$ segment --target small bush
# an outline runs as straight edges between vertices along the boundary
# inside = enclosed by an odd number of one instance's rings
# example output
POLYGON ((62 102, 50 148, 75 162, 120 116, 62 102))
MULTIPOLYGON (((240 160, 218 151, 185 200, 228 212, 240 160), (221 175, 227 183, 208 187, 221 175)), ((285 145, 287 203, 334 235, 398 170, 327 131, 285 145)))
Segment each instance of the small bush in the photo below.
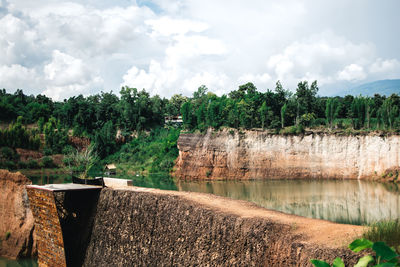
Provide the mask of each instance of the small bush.
POLYGON ((62 150, 62 154, 67 155, 72 153, 76 150, 70 145, 65 146, 62 150))
POLYGON ((21 169, 26 169, 28 166, 29 165, 25 162, 22 161, 18 162, 18 168, 21 169))
POLYGON ((39 168, 39 165, 37 161, 32 159, 30 159, 27 163, 27 167, 31 169, 35 169, 39 168))
POLYGON ((1 157, 7 160, 14 161, 12 160, 17 160, 19 157, 19 155, 12 149, 8 147, 2 147, 0 153, 1 153, 1 157))
POLYGON ((206 177, 209 178, 210 177, 212 172, 209 170, 206 172, 206 177))
POLYGON ((4 163, 5 167, 9 170, 13 170, 16 169, 17 166, 15 162, 11 161, 7 161, 4 163))
POLYGON ((43 156, 40 166, 46 168, 51 168, 55 166, 55 165, 52 158, 48 156, 45 156, 44 158, 43 156))
POLYGON ((45 156, 49 156, 53 154, 52 149, 47 147, 43 150, 43 152, 45 156))

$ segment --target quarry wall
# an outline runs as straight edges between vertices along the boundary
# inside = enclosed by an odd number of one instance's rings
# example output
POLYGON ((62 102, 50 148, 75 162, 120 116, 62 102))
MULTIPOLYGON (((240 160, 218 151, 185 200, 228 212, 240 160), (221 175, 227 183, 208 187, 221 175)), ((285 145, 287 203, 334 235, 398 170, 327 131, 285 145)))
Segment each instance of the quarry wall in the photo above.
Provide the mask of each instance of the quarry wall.
POLYGON ((352 135, 346 136, 327 134, 283 135, 275 135, 260 131, 246 131, 228 130, 216 131, 208 130, 206 134, 182 133, 178 140, 179 155, 176 162, 174 175, 180 179, 190 180, 213 179, 286 179, 299 178, 328 179, 332 178, 343 179, 367 179, 381 176, 387 169, 400 166, 400 136, 382 136, 372 135, 356 136, 352 135))

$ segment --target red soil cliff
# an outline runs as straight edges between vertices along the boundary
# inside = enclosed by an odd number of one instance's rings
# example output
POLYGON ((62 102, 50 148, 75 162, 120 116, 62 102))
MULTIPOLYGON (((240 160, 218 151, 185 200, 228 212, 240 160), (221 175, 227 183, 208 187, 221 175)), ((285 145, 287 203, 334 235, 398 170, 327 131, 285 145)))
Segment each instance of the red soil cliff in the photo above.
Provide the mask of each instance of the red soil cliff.
POLYGON ((28 197, 24 186, 32 182, 26 177, 20 173, 12 173, 6 170, 0 170, 0 238, 1 242, 0 249, 0 256, 10 258, 16 258, 31 257, 37 254, 36 245, 34 242, 33 234, 34 228, 34 219, 31 211, 29 207, 28 197))

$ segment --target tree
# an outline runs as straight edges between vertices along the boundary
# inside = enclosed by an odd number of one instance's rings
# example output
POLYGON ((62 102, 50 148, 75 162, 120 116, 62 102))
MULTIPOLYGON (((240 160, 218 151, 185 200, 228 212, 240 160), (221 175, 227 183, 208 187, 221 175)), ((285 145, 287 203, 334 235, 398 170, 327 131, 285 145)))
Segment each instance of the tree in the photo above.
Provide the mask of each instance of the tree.
POLYGON ((281 128, 284 128, 285 124, 285 119, 287 107, 287 104, 286 103, 282 106, 281 111, 281 128))
POLYGON ((190 101, 186 101, 182 106, 180 111, 182 115, 183 125, 186 127, 184 128, 191 129, 192 127, 193 121, 192 106, 190 101))
POLYGON ((337 98, 329 98, 326 103, 326 107, 325 114, 328 127, 332 129, 333 123, 333 122, 338 116, 340 109, 340 104, 337 98))
POLYGON ((313 82, 309 88, 308 81, 298 82, 298 88, 297 86, 295 97, 296 95, 297 105, 296 120, 298 124, 298 121, 300 116, 306 113, 313 113, 315 109, 316 103, 316 93, 317 95, 319 89, 316 81, 313 82))
POLYGON ((94 142, 93 148, 94 150, 101 159, 105 158, 108 155, 115 153, 117 147, 116 140, 116 129, 113 124, 112 121, 107 121, 99 131, 96 131, 94 138, 94 142))
POLYGON ((267 115, 268 109, 266 103, 267 102, 263 102, 263 103, 259 110, 261 121, 261 125, 264 130, 266 123, 267 119, 267 115))

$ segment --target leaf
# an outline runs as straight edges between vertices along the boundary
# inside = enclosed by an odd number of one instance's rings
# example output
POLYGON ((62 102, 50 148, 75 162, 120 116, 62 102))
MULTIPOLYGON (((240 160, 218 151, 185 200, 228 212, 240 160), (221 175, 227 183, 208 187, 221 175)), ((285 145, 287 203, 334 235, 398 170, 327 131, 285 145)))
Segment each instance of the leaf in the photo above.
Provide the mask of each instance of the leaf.
POLYGON ((333 262, 333 265, 331 266, 336 267, 345 267, 344 263, 341 258, 337 257, 333 262))
POLYGON ((364 267, 368 266, 369 263, 374 261, 374 259, 371 255, 367 255, 365 256, 360 258, 356 265, 353 267, 364 267))
POLYGON ((383 260, 390 260, 398 256, 397 253, 383 242, 375 242, 372 247, 373 250, 375 251, 377 256, 381 256, 383 260))
POLYGON ((359 252, 365 249, 370 248, 371 248, 373 244, 370 240, 362 238, 361 239, 357 239, 352 242, 349 246, 350 249, 355 252, 359 252))
POLYGON ((316 267, 330 267, 330 264, 326 263, 328 262, 313 259, 311 260, 310 260, 312 264, 316 267))
POLYGON ((385 262, 386 263, 377 264, 379 265, 375 265, 372 267, 395 267, 396 265, 395 263, 391 263, 385 262))

